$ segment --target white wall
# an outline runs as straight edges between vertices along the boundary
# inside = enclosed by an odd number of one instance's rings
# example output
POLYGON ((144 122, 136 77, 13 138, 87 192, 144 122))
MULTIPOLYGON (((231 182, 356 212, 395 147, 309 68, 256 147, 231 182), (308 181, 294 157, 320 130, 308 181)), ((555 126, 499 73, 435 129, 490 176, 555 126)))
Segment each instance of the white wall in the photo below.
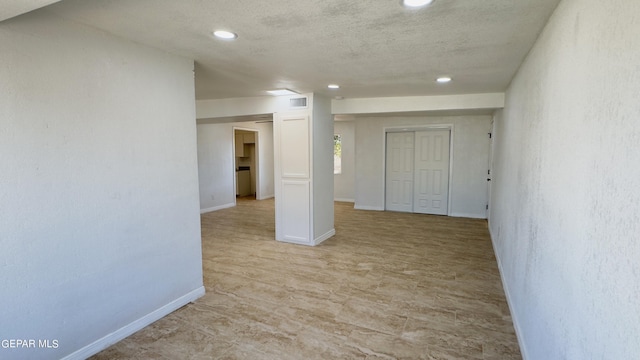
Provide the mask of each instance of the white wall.
POLYGON ((351 121, 336 121, 334 124, 334 134, 341 134, 342 144, 342 173, 334 175, 334 199, 337 201, 342 201, 355 202, 355 122, 351 121))
POLYGON ((313 240, 316 244, 335 234, 334 221, 334 199, 333 150, 334 122, 331 113, 331 100, 317 94, 313 94, 312 135, 312 147, 311 151, 313 168, 311 181, 313 192, 312 200, 313 220, 313 240))
POLYGON ((192 61, 138 45, 74 23, 66 22, 44 11, 37 11, 0 23, 0 157, 0 290, 0 339, 58 340, 58 348, 0 348, 1 359, 58 359, 75 352, 74 358, 83 358, 203 294, 196 152, 195 105, 192 61))
POLYGON ((258 130, 258 158, 260 163, 258 184, 260 188, 260 199, 266 199, 274 196, 273 123, 238 122, 234 123, 209 123, 205 121, 198 121, 197 128, 198 166, 200 197, 200 204, 201 212, 213 211, 235 205, 235 193, 234 189, 235 177, 235 171, 233 153, 233 127, 258 130))
POLYGON ((494 176, 490 228, 525 359, 636 359, 640 352, 640 150, 640 5, 637 1, 615 0, 607 1, 563 0, 508 89, 505 111, 496 115, 496 138, 494 148, 494 176))
POLYGON ((196 115, 199 120, 213 119, 217 120, 221 119, 243 117, 250 115, 255 115, 272 114, 278 112, 289 110, 289 99, 292 97, 299 97, 299 95, 293 95, 291 96, 267 96, 238 98, 218 99, 200 100, 196 101, 196 115))
MULTIPOLYGON (((486 93, 482 94, 445 95, 437 96, 417 96, 370 98, 338 99, 332 100, 332 113, 341 115, 352 114, 358 115, 369 114, 435 111, 454 111, 458 112, 462 111, 485 110, 499 109, 504 107, 504 93, 486 93)), ((206 107, 206 103, 203 103, 203 111, 206 107)))
POLYGON ((389 127, 406 127, 436 124, 453 124, 453 169, 450 175, 452 179, 450 211, 452 216, 485 218, 487 201, 487 178, 489 147, 490 116, 450 116, 446 117, 370 117, 356 118, 356 144, 355 207, 360 209, 383 210, 384 206, 385 183, 384 178, 384 145, 385 137, 384 128, 389 127))

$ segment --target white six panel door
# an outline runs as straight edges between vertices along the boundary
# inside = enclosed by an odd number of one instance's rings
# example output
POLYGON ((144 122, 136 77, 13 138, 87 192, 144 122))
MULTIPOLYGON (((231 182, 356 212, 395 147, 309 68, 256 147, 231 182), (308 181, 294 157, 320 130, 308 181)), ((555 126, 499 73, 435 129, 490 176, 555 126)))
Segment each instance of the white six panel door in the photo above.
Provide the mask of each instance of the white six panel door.
POLYGON ((428 131, 420 131, 415 133, 415 165, 414 170, 415 174, 413 199, 414 207, 413 212, 418 213, 447 215, 448 203, 449 165, 450 134, 450 130, 430 130, 428 131))
POLYGON ((386 166, 386 183, 385 206, 386 210, 394 211, 413 212, 414 165, 414 132, 401 132, 393 133, 387 133, 386 166))

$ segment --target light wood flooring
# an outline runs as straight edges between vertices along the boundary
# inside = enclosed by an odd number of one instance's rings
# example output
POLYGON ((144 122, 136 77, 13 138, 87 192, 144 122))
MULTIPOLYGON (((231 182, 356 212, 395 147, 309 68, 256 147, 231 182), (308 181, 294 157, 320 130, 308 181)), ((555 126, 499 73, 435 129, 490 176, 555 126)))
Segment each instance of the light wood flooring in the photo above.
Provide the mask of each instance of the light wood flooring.
POLYGON ((203 266, 206 295, 96 355, 92 359, 517 359, 521 357, 487 229, 486 221, 414 214, 353 210, 353 204, 335 203, 335 224, 337 235, 316 247, 311 247, 275 242, 274 200, 256 201, 240 199, 236 207, 202 215, 203 266))

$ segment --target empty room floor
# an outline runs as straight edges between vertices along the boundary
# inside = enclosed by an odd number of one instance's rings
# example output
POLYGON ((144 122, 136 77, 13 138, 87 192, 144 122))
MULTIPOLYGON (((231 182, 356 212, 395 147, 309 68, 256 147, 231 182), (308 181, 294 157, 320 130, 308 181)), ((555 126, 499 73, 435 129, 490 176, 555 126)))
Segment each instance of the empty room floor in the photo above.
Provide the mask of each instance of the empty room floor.
POLYGON ((353 210, 353 204, 335 203, 336 235, 315 248, 275 241, 274 200, 256 201, 240 199, 236 207, 202 215, 203 266, 206 295, 96 355, 91 359, 521 359, 520 353, 485 220, 455 218, 415 214, 353 210))

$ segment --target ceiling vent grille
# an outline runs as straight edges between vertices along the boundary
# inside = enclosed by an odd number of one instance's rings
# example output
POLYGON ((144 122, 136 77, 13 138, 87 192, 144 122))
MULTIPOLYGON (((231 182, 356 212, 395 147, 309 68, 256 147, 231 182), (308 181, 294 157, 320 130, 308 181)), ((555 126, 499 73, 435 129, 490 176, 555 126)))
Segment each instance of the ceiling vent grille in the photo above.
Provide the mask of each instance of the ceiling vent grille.
POLYGON ((307 108, 307 97, 299 97, 295 98, 290 98, 289 101, 289 107, 293 109, 298 109, 307 108))

